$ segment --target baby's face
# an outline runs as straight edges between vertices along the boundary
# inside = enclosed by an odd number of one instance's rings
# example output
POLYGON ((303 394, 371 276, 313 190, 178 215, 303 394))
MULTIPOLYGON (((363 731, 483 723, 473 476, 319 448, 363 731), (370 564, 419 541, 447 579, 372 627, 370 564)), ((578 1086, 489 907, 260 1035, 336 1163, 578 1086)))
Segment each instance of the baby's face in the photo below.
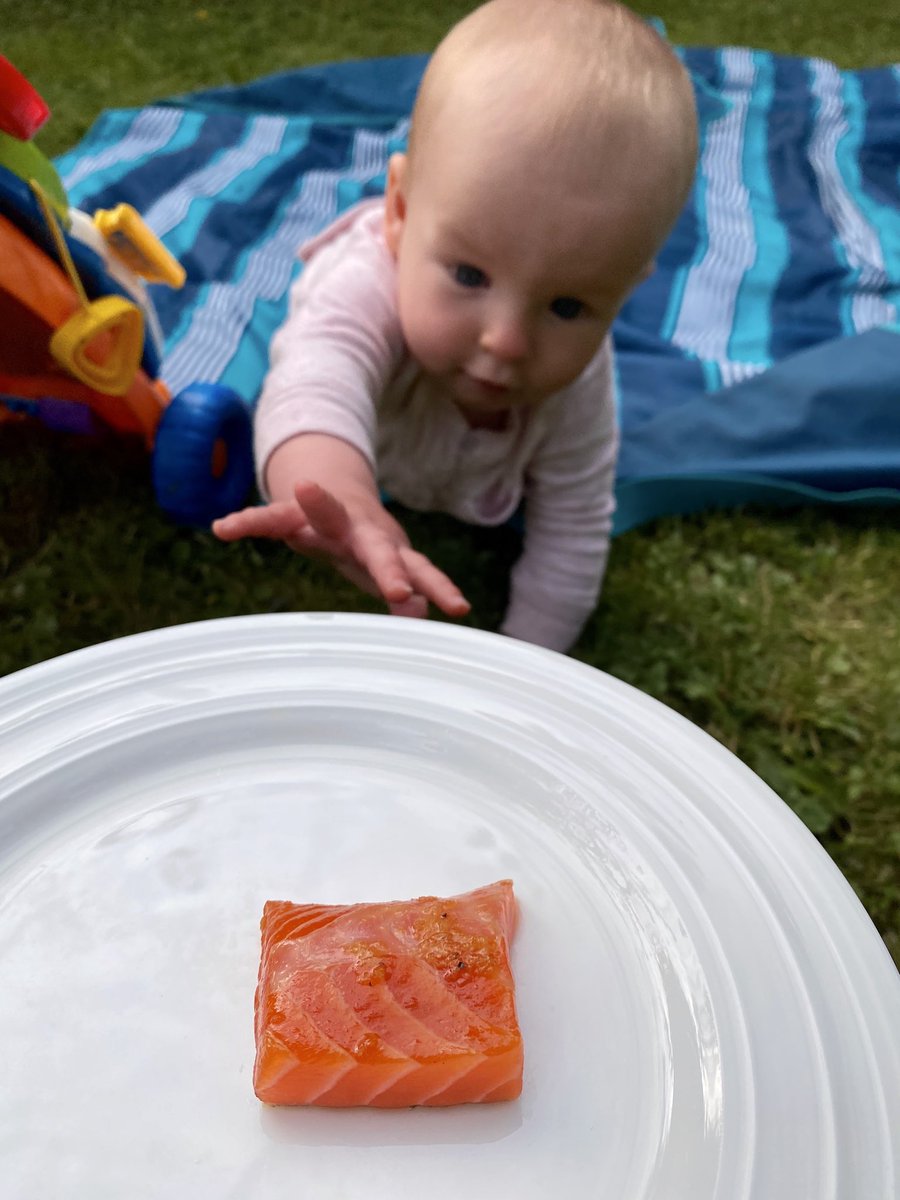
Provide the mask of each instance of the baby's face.
POLYGON ((528 164, 496 160, 480 165, 464 144, 416 157, 414 177, 405 179, 405 160, 392 161, 386 233, 398 262, 398 305, 402 327, 411 354, 467 415, 477 418, 500 413, 517 406, 535 404, 572 383, 592 360, 627 294, 648 271, 651 252, 647 238, 634 230, 626 196, 573 186, 547 171, 542 177, 528 172, 528 164))

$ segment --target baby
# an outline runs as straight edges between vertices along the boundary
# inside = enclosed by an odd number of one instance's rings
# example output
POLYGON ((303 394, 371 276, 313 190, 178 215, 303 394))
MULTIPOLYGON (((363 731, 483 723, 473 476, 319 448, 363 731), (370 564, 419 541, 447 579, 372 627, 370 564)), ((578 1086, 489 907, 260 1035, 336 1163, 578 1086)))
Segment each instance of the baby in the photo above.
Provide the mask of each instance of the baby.
POLYGON ((430 602, 452 617, 464 615, 470 606, 453 582, 412 545, 381 501, 382 490, 411 509, 447 512, 467 522, 493 526, 507 521, 524 501, 524 549, 513 569, 502 633, 562 651, 571 648, 597 601, 608 552, 617 446, 611 323, 631 290, 647 275, 689 192, 698 150, 692 86, 676 55, 644 21, 612 0, 489 0, 452 29, 429 61, 415 104, 407 153, 391 157, 385 198, 361 202, 300 251, 305 268, 292 289, 290 314, 272 342, 270 368, 257 408, 255 438, 260 485, 267 502, 216 521, 212 530, 225 541, 253 535, 283 540, 300 553, 326 558, 357 585, 384 598, 393 614, 426 616, 430 602))

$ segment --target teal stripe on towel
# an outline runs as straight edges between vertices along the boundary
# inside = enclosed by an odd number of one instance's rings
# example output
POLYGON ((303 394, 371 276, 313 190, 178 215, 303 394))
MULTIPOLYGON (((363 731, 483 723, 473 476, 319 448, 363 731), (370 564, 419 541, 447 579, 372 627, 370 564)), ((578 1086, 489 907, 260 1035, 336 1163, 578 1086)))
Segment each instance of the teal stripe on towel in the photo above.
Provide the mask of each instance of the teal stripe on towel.
POLYGON ((162 154, 168 154, 188 148, 196 141, 206 119, 204 114, 161 107, 153 107, 143 110, 123 110, 102 114, 91 131, 87 152, 84 152, 84 143, 55 162, 73 207, 81 207, 83 199, 112 187, 137 168, 162 154))
POLYGON ((788 261, 789 251, 787 236, 779 215, 768 163, 769 124, 774 93, 774 61, 772 55, 764 52, 753 52, 754 82, 745 128, 742 165, 745 186, 749 194, 755 259, 745 273, 738 287, 732 332, 728 347, 728 360, 763 367, 769 365, 772 303, 774 294, 788 261))

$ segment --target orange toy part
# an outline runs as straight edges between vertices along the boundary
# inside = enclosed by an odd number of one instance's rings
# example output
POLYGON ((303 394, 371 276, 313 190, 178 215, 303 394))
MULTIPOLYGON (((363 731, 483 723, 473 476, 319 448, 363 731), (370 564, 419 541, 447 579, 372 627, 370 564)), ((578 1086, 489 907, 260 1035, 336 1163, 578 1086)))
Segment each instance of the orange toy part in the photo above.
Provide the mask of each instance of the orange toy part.
POLYGON ((266 902, 262 920, 262 953, 256 999, 256 1057, 253 1086, 260 1100, 276 1105, 405 1107, 415 1105, 437 1106, 515 1099, 522 1088, 523 1046, 517 1020, 509 948, 518 915, 511 882, 504 880, 446 900, 430 896, 408 901, 330 906, 266 902))
MULTIPOLYGON (((0 215, 0 392, 27 399, 47 396, 88 404, 100 419, 120 433, 139 433, 150 448, 168 395, 162 383, 151 381, 140 368, 123 396, 112 396, 71 377, 55 362, 49 346, 55 333, 83 308, 80 299, 63 271, 12 223, 0 215)), ((115 331, 102 330, 81 350, 88 359, 102 364, 115 347, 115 331)))

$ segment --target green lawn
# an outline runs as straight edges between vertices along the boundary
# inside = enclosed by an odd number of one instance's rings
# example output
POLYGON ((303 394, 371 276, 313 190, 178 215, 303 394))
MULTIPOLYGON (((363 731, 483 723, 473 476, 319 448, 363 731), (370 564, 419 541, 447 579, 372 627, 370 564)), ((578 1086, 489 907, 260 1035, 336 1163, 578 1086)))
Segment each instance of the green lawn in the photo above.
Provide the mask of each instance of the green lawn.
MULTIPOLYGON (((817 835, 863 900, 893 954, 900 963, 900 608, 900 519, 895 513, 802 511, 725 513, 664 521, 622 537, 615 545, 602 603, 577 648, 577 656, 656 695, 720 739, 772 785, 817 835)), ((90 643, 136 631, 214 616, 299 609, 359 609, 373 606, 323 568, 301 563, 282 548, 263 545, 223 547, 204 533, 173 528, 160 517, 151 498, 146 457, 133 446, 66 439, 21 426, 0 428, 0 674, 90 643)), ((42 89, 55 114, 38 141, 51 155, 74 143, 102 108, 131 105, 192 88, 239 81, 313 61, 427 50, 470 4, 437 0, 428 7, 404 0, 331 0, 286 20, 284 7, 264 0, 229 0, 197 7, 170 0, 131 8, 100 0, 39 0, 29 9, 0 0, 0 48, 42 89)), ((900 61, 900 22, 878 1, 702 3, 669 1, 642 10, 663 17, 673 40, 686 44, 731 43, 831 58, 846 67, 900 61)), ((517 547, 512 533, 473 530, 439 517, 409 517, 412 537, 459 581, 475 603, 474 625, 493 628, 503 608, 506 572, 517 547)))

